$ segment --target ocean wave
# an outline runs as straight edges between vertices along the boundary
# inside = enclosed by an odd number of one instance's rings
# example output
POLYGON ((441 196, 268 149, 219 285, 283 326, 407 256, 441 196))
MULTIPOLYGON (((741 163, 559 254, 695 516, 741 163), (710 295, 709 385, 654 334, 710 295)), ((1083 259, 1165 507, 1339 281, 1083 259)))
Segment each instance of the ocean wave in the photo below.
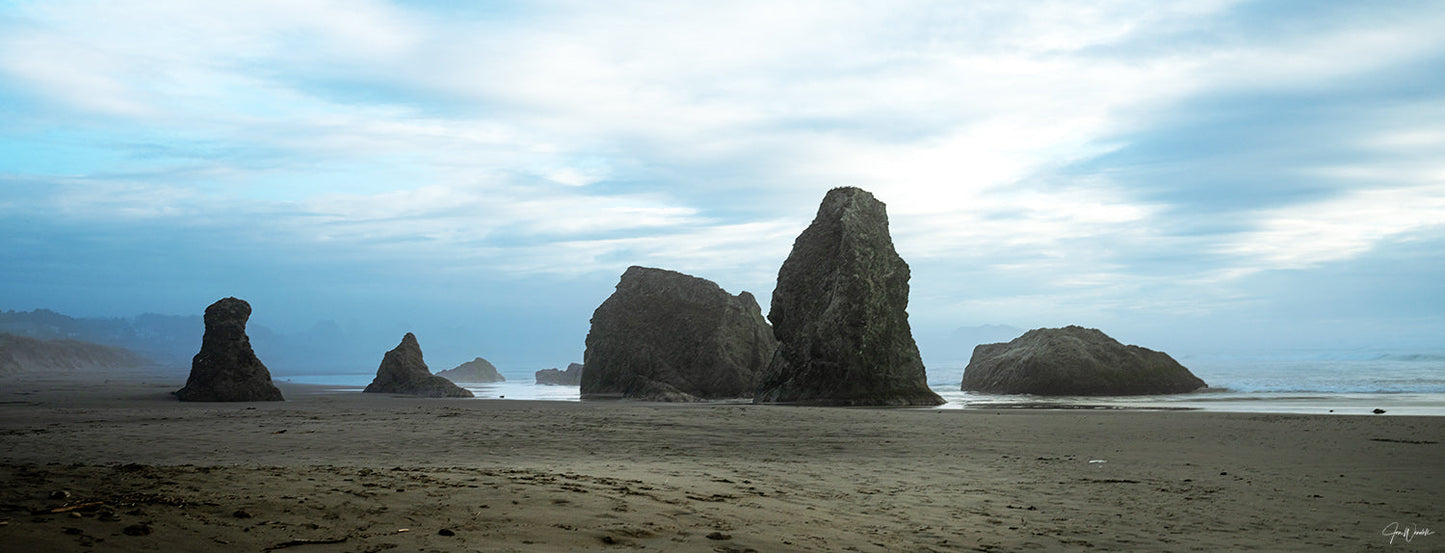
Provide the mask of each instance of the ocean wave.
POLYGON ((1415 383, 1394 385, 1366 383, 1330 385, 1305 385, 1232 383, 1220 388, 1233 393, 1251 394, 1396 394, 1445 393, 1445 383, 1435 382, 1426 384, 1415 383))
POLYGON ((1419 353, 1397 354, 1392 353, 1390 354, 1382 354, 1376 357, 1376 360, 1414 362, 1445 362, 1445 353, 1419 353))

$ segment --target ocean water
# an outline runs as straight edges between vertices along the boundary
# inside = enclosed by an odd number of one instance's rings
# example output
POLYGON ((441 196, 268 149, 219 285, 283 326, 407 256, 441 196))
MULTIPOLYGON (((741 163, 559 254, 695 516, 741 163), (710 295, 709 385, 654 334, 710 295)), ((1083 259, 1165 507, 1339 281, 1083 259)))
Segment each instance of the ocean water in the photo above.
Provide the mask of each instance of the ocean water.
MULTIPOLYGON (((476 398, 489 399, 540 400, 547 401, 580 401, 579 388, 575 386, 559 386, 537 385, 530 379, 491 383, 456 383, 472 392, 476 398)), ((325 373, 315 374, 302 373, 287 375, 273 375, 273 380, 297 383, 330 386, 335 387, 337 392, 360 392, 375 378, 375 373, 364 374, 356 373, 325 373)))
MULTIPOLYGON (((1419 353, 1397 354, 1348 352, 1336 353, 1183 357, 1178 360, 1209 384, 1210 388, 1188 394, 1106 397, 1048 397, 1020 395, 978 394, 959 390, 962 367, 930 369, 930 387, 948 402, 938 409, 1130 409, 1195 410, 1266 413, 1305 413, 1351 415, 1372 414, 1375 409, 1384 409, 1387 415, 1414 415, 1445 416, 1445 353, 1419 353)), ((580 401, 577 387, 535 385, 529 375, 505 382, 485 384, 458 383, 482 399, 580 401)), ((374 373, 277 374, 275 380, 337 387, 337 392, 359 392, 374 378, 374 373)))
POLYGON ((1431 353, 1394 354, 1359 352, 1327 352, 1321 353, 1184 357, 1178 360, 1211 387, 1188 394, 1108 397, 1052 397, 982 394, 960 391, 956 384, 947 387, 943 381, 929 384, 949 402, 944 408, 1184 409, 1241 412, 1344 414, 1373 414, 1374 409, 1385 409, 1386 414, 1445 416, 1445 354, 1431 353))

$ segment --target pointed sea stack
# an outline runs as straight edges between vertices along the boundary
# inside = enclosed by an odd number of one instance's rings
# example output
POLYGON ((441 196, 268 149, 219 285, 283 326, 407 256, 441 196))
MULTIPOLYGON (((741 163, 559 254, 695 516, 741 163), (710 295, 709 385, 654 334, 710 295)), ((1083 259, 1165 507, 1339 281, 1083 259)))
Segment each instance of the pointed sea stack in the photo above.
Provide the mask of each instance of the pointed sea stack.
POLYGON ((595 310, 586 340, 580 394, 583 399, 628 398, 661 401, 695 401, 703 399, 751 398, 760 372, 770 360, 777 344, 753 295, 744 291, 734 297, 711 281, 668 270, 632 266, 622 276, 615 292, 595 310))
POLYGON ((832 189, 825 197, 811 225, 795 240, 792 252, 781 267, 769 314, 780 347, 760 380, 755 402, 819 405, 882 405, 886 406, 939 405, 945 401, 927 386, 925 371, 907 318, 910 268, 895 251, 889 232, 885 205, 863 189, 847 187, 832 189))
POLYGON ((495 366, 483 358, 477 357, 473 360, 462 364, 452 369, 437 372, 436 376, 442 377, 453 382, 484 383, 505 382, 505 377, 499 373, 495 366))
POLYGON ((204 319, 205 328, 200 351, 193 358, 192 367, 186 385, 174 394, 182 401, 216 402, 283 401, 282 394, 273 383, 269 371, 254 353, 245 330, 252 309, 246 301, 231 297, 217 300, 205 310, 204 319))
POLYGON ((408 332, 397 347, 385 354, 374 380, 362 391, 369 393, 382 393, 407 394, 428 397, 474 397, 472 392, 458 386, 445 378, 432 374, 423 359, 422 351, 414 335, 408 332))
POLYGON ((1144 395, 1186 393, 1208 386, 1167 354, 1133 345, 1125 346, 1097 329, 1069 326, 1056 329, 1034 329, 1007 343, 977 345, 963 376, 961 390, 989 393, 1057 396, 1144 395))

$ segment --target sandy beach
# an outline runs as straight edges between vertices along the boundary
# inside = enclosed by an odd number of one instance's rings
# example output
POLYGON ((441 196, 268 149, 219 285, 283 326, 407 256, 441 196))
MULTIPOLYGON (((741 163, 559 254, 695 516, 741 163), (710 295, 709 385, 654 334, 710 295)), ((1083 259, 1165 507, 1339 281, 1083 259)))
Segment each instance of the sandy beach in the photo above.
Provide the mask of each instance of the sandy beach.
POLYGON ((1056 551, 1101 550, 1445 551, 1445 417, 1319 416, 1161 411, 858 409, 761 406, 419 399, 282 384, 288 401, 238 404, 180 403, 168 394, 179 381, 9 380, 0 397, 0 540, 6 551, 294 551, 299 553, 401 551, 1056 551))

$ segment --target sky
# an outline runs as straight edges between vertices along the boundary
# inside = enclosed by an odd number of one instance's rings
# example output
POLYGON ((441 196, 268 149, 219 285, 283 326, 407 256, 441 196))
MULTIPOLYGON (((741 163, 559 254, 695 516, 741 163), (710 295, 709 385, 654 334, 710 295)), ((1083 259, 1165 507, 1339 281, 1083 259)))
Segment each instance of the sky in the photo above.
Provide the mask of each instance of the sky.
POLYGON ((765 314, 780 265, 829 188, 857 185, 887 204, 895 247, 912 268, 910 319, 928 365, 964 364, 973 344, 958 344, 960 327, 1089 325, 1128 343, 1174 352, 1328 348, 1445 348, 1445 4, 1438 2, 1199 1, 515 2, 328 0, 126 2, 0 0, 0 310, 48 308, 80 318, 199 313, 219 297, 239 296, 253 305, 252 323, 299 333, 324 320, 376 339, 377 356, 413 330, 436 368, 482 356, 507 369, 559 367, 581 359, 590 316, 630 264, 674 269, 757 295, 765 314))

